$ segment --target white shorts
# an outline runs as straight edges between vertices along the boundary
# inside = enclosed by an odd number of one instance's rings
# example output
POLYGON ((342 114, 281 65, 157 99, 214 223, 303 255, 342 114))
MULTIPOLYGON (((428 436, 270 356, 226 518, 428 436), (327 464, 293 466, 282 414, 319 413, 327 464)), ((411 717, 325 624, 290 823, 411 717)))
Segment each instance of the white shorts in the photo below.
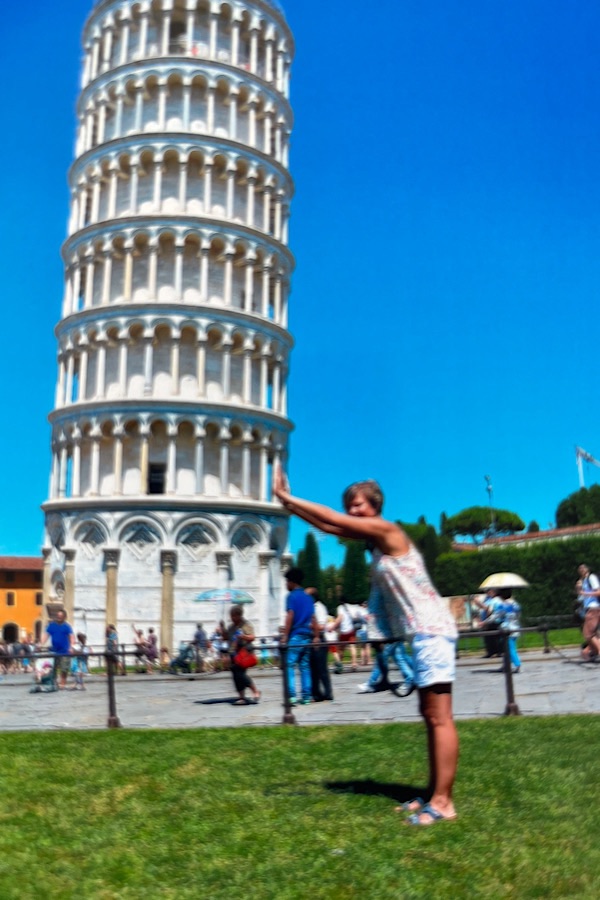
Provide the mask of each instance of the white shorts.
POLYGON ((411 641, 416 687, 423 688, 438 684, 450 683, 454 681, 455 677, 456 639, 443 636, 416 634, 411 641))

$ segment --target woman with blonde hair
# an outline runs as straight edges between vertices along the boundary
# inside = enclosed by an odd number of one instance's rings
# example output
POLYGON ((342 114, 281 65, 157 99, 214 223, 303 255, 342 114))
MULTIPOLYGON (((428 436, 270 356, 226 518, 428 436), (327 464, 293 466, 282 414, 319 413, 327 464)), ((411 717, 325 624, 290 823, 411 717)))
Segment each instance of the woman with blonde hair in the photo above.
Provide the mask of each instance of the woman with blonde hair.
POLYGON ((385 638, 406 639, 411 645, 421 713, 426 726, 429 762, 429 782, 425 800, 417 796, 396 810, 411 812, 406 824, 424 826, 457 818, 452 795, 459 754, 458 738, 452 714, 452 684, 454 680, 457 631, 456 624, 447 604, 432 585, 420 554, 399 525, 382 518, 383 494, 376 481, 355 482, 343 494, 344 514, 326 506, 293 496, 281 468, 277 467, 274 474, 274 492, 288 511, 323 531, 338 537, 365 541, 371 550, 373 558, 371 573, 372 581, 369 608, 385 638))

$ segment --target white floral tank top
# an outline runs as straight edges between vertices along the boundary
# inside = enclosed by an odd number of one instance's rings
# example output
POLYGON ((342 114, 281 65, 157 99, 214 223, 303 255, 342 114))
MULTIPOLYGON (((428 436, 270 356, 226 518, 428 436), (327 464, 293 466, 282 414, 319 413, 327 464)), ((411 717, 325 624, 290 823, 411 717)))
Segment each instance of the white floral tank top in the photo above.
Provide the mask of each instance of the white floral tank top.
POLYGON ((413 544, 405 555, 395 557, 383 554, 378 549, 374 549, 371 573, 371 590, 369 600, 369 610, 375 617, 377 627, 385 638, 410 637, 416 634, 439 635, 451 638, 457 638, 457 627, 448 605, 433 586, 421 556, 413 544))

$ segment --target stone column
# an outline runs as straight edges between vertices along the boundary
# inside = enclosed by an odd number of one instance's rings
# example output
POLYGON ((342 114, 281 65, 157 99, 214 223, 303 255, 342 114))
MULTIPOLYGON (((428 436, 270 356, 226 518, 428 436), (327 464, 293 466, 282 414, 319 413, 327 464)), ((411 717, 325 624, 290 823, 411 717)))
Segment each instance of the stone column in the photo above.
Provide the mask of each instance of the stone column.
POLYGON ((79 428, 75 427, 73 431, 72 440, 72 476, 71 495, 74 497, 79 497, 81 492, 81 447, 82 435, 79 428))
POLYGON ((115 548, 106 548, 104 551, 104 564, 106 575, 106 612, 105 627, 111 624, 117 626, 118 616, 117 593, 118 569, 120 554, 120 550, 115 548))
POLYGON ((252 312, 253 306, 254 282, 254 267, 256 263, 256 257, 251 251, 247 255, 245 261, 245 287, 244 312, 252 312))
POLYGON ((77 402, 85 402, 87 391, 88 352, 88 345, 87 341, 84 337, 80 343, 79 370, 79 376, 78 387, 77 402))
POLYGON ((204 196, 203 201, 205 214, 209 214, 212 206, 212 161, 205 161, 204 168, 204 196))
POLYGON ((183 85, 183 99, 182 114, 183 130, 187 132, 190 128, 191 91, 193 90, 190 82, 186 81, 183 85))
POLYGON ((226 217, 229 219, 233 218, 235 197, 235 189, 236 185, 235 183, 236 171, 235 164, 229 163, 226 170, 227 179, 226 194, 226 217))
POLYGON ((239 47, 240 27, 240 23, 239 19, 234 19, 232 23, 231 50, 231 63, 233 66, 237 66, 239 61, 239 47))
POLYGON ((198 495, 203 493, 204 487, 204 440, 206 433, 202 424, 196 426, 195 433, 195 478, 196 484, 195 493, 198 495))
POLYGON ((252 374, 252 355, 254 351, 254 345, 253 336, 249 335, 244 341, 243 350, 243 376, 242 397, 244 404, 250 404, 251 400, 252 374))
MULTIPOLYGON (((270 583, 269 572, 271 560, 275 558, 276 554, 274 550, 260 551, 258 555, 259 563, 259 601, 260 619, 258 628, 260 634, 269 634, 274 623, 269 622, 269 612, 273 612, 270 608, 270 583)), ((283 610, 277 610, 277 623, 281 621, 283 610)))
POLYGON ((214 134, 215 110, 215 103, 216 85, 208 85, 207 106, 207 132, 210 136, 214 134))
POLYGON ((119 396, 123 398, 127 396, 127 380, 128 358, 128 342, 127 335, 123 337, 120 337, 119 356, 119 396))
POLYGON ((147 424, 140 429, 140 439, 141 443, 140 450, 140 494, 145 495, 148 493, 148 477, 149 455, 149 430, 147 424))
POLYGON ((188 160, 179 161, 179 175, 178 196, 180 209, 181 213, 186 211, 187 188, 188 160))
POLYGON ((65 561, 64 578, 65 576, 65 593, 63 603, 68 621, 73 626, 75 602, 75 559, 76 553, 75 549, 68 549, 64 548, 63 550, 65 561))
POLYGON ((43 593, 42 620, 42 635, 44 635, 48 622, 48 605, 50 601, 51 583, 51 566, 52 562, 51 558, 52 548, 45 545, 42 549, 42 553, 44 561, 43 570, 43 583, 42 587, 43 593))
POLYGON ((239 95, 237 91, 231 91, 229 97, 230 106, 229 125, 229 138, 232 140, 236 140, 237 134, 237 117, 238 113, 237 109, 238 103, 238 97, 239 95))
POLYGON ((219 433, 220 451, 220 462, 219 466, 220 484, 220 493, 224 496, 229 496, 229 443, 231 436, 228 425, 224 424, 221 428, 219 433))
POLYGON ((113 259, 110 249, 103 253, 103 273, 102 290, 101 305, 109 305, 111 296, 112 263, 113 259))
POLYGON ((113 437, 114 444, 113 455, 114 485, 114 494, 118 496, 122 495, 123 454, 124 431, 121 425, 114 428, 113 437))
POLYGON ((204 396, 206 388, 206 336, 204 334, 198 338, 197 345, 197 373, 198 395, 200 397, 204 396))
POLYGON ((176 473, 177 451, 177 441, 178 431, 175 425, 168 426, 168 451, 165 493, 173 496, 176 492, 176 473))
POLYGON ((175 551, 163 550, 161 554, 161 566, 162 580, 159 649, 164 646, 173 651, 174 602, 174 574, 176 565, 177 555, 175 551))
POLYGON ((251 446, 253 442, 253 436, 251 430, 247 429, 243 432, 242 463, 242 492, 244 497, 250 497, 251 493, 251 446))
POLYGON ((144 347, 144 396, 151 396, 153 388, 153 339, 154 335, 152 333, 144 335, 145 346, 144 347))
POLYGON ((205 302, 208 300, 209 271, 210 242, 205 239, 203 239, 200 252, 201 256, 200 265, 200 296, 202 301, 205 302))

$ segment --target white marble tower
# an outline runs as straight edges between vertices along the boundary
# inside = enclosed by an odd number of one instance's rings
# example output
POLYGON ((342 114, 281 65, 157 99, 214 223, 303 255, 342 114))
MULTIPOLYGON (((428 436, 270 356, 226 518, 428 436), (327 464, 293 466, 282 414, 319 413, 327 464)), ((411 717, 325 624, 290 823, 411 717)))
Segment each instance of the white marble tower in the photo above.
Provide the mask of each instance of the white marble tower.
POLYGON ((58 374, 52 426, 52 468, 46 514, 44 601, 63 603, 74 626, 87 632, 92 645, 102 642, 106 622, 116 622, 122 640, 130 640, 130 623, 157 628, 162 646, 190 638, 197 619, 211 627, 224 610, 220 603, 199 605, 194 598, 201 590, 231 587, 249 591, 257 601, 247 612, 259 633, 272 633, 281 620, 283 565, 287 564, 287 515, 269 493, 272 462, 286 458, 291 423, 287 417, 286 386, 292 339, 286 327, 293 258, 287 246, 289 209, 293 186, 287 167, 292 114, 288 99, 293 37, 276 0, 98 0, 85 25, 75 158, 69 173, 71 205, 67 239, 64 244, 65 292, 61 318, 57 326, 58 374))

